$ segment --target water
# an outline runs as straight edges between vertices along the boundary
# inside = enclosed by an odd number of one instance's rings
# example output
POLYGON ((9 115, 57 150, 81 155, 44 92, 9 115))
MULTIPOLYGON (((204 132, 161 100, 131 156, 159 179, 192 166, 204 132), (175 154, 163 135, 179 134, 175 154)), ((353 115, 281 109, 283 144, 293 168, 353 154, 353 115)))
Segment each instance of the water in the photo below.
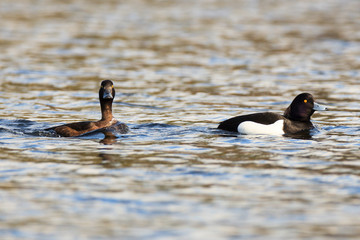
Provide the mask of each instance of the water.
POLYGON ((360 4, 357 0, 309 1, 185 1, 28 1, 0 1, 0 99, 0 239, 311 239, 357 239, 360 234, 360 149, 360 57, 360 4), (310 137, 246 136, 226 133, 215 128, 220 121, 241 114, 266 111, 282 112, 296 95, 302 92, 311 92, 317 101, 329 107, 331 111, 314 113, 313 122, 317 127, 310 137), (116 117, 130 126, 131 133, 109 138, 98 132, 77 138, 58 138, 44 133, 42 129, 69 122, 99 119, 100 113, 97 92, 101 79, 113 79, 117 93, 113 108, 116 117))

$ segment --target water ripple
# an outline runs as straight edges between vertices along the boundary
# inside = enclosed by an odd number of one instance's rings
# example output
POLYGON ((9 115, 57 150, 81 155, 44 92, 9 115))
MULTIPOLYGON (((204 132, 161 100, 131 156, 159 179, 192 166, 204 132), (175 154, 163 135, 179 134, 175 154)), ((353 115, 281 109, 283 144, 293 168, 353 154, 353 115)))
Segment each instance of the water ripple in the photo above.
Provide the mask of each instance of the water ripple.
POLYGON ((32 1, 5 1, 0 2, 0 50, 0 99, 0 199, 1 238, 6 239, 236 239, 357 239, 359 235, 360 177, 359 157, 360 153, 359 58, 360 48, 358 32, 360 4, 358 0, 310 1, 147 1, 63 1, 51 0, 37 4, 32 1), (218 122, 236 115, 267 111, 282 113, 299 92, 309 92, 331 109, 326 112, 316 112, 312 118, 317 129, 308 135, 288 136, 249 136, 217 130, 218 122), (102 79, 113 79, 117 95, 113 105, 114 116, 131 128, 130 134, 123 134, 99 130, 74 138, 62 138, 43 129, 64 123, 99 119, 98 87, 102 79))

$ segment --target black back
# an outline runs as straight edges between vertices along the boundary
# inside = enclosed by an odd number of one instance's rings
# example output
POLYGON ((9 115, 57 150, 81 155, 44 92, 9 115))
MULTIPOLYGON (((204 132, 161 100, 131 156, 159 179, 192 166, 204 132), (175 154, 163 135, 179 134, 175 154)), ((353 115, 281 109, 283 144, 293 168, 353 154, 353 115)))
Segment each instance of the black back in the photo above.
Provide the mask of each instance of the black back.
POLYGON ((284 117, 279 114, 274 113, 270 112, 266 112, 262 113, 257 113, 245 115, 234 117, 224 121, 219 124, 218 129, 221 129, 229 131, 233 131, 237 132, 238 125, 245 121, 250 121, 255 122, 261 124, 269 125, 275 123, 276 121, 284 119, 284 117))

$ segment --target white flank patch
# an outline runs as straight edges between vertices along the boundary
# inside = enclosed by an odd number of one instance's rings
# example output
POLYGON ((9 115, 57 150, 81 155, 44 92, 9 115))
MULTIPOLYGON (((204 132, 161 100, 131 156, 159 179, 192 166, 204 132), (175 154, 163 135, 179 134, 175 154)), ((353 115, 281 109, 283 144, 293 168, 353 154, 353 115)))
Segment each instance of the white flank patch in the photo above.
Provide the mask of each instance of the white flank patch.
POLYGON ((275 123, 267 125, 249 121, 242 122, 238 127, 238 132, 244 134, 250 135, 254 134, 259 135, 283 135, 284 133, 283 128, 284 120, 279 120, 275 122, 275 123))

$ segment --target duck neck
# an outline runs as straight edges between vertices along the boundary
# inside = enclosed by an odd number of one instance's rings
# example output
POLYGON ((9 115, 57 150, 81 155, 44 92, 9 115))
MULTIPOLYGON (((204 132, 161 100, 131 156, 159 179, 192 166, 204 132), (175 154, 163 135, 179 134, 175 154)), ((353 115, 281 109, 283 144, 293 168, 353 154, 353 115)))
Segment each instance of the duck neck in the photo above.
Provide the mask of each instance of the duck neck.
POLYGON ((101 107, 102 119, 100 120, 105 121, 109 121, 113 119, 112 108, 112 100, 104 100, 100 102, 101 107))
POLYGON ((286 118, 291 119, 291 106, 289 106, 284 112, 283 116, 286 118))
POLYGON ((310 121, 310 118, 314 111, 310 112, 310 113, 302 111, 299 109, 294 110, 294 106, 293 108, 291 105, 285 110, 284 115, 284 117, 289 119, 292 120, 297 121, 306 122, 310 121))

